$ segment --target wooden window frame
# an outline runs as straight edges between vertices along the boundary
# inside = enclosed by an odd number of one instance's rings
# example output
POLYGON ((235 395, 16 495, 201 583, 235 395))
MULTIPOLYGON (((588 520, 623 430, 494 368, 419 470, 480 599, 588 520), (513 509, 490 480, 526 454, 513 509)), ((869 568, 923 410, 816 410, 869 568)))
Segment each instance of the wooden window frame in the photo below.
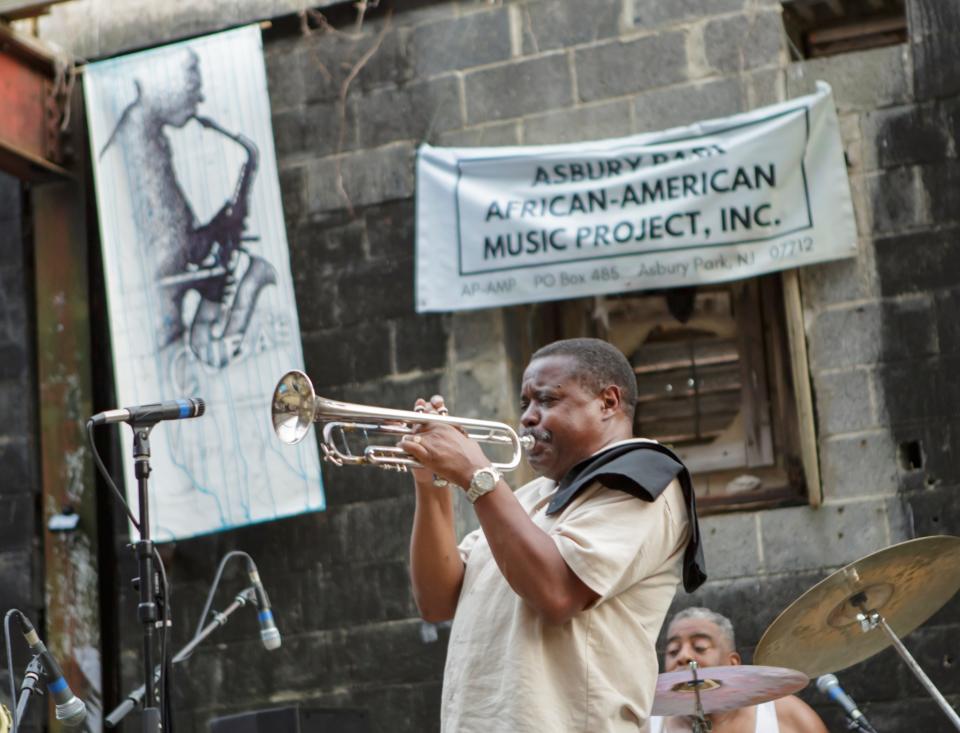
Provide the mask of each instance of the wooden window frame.
MULTIPOLYGON (((748 405, 744 412, 757 420, 756 424, 745 424, 745 460, 737 463, 722 459, 707 470, 693 470, 695 488, 699 477, 723 477, 725 473, 750 472, 749 464, 770 464, 770 470, 780 472, 786 479, 770 480, 770 486, 737 493, 698 495, 698 503, 704 515, 731 511, 767 508, 805 503, 817 508, 823 502, 799 279, 795 269, 742 281, 730 288, 743 301, 738 304, 747 328, 738 330, 741 356, 742 389, 741 399, 748 405), (749 310, 751 299, 776 306, 761 313, 749 310), (763 425, 764 418, 773 425, 763 425)), ((609 324, 605 319, 610 303, 603 297, 562 303, 558 321, 560 336, 592 335, 610 340, 609 324)), ((700 466, 704 465, 704 451, 700 451, 700 466)), ((636 293, 645 298, 649 293, 636 293)))

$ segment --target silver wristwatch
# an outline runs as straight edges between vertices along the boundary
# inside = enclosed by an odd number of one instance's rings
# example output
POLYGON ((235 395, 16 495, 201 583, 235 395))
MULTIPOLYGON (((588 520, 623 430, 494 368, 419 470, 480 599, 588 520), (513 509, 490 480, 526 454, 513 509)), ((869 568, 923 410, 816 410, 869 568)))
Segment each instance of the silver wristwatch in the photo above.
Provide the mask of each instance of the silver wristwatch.
POLYGON ((466 497, 471 503, 475 503, 480 497, 488 493, 494 489, 500 480, 501 476, 500 472, 490 465, 479 469, 473 475, 466 493, 466 497))

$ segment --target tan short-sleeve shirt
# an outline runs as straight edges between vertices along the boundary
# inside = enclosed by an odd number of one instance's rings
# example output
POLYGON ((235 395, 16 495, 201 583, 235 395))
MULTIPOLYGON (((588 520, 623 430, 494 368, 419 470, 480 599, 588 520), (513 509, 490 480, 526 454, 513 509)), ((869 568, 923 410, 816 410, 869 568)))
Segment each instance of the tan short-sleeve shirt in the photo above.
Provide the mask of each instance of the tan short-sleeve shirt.
POLYGON ((549 625, 510 588, 495 562, 481 529, 469 534, 459 546, 467 568, 451 632, 443 684, 442 729, 445 733, 614 733, 645 730, 659 671, 654 644, 681 576, 681 563, 690 528, 681 488, 676 480, 652 503, 594 483, 557 515, 545 515, 556 483, 541 477, 520 488, 515 495, 536 524, 551 536, 571 570, 601 598, 564 625, 549 625))

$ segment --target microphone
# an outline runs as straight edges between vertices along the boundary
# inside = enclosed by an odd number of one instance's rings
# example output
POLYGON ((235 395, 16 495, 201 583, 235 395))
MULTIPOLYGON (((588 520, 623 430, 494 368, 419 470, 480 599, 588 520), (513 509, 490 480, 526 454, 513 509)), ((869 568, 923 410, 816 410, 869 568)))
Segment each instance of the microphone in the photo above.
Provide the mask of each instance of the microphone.
POLYGON ((260 635, 265 648, 270 651, 279 648, 282 642, 280 634, 275 624, 268 597, 260 579, 257 568, 252 559, 248 559, 248 575, 254 587, 258 609, 258 617, 261 629, 260 635))
POLYGON ((205 412, 205 403, 203 399, 197 398, 174 400, 151 404, 104 411, 93 416, 89 421, 95 426, 122 422, 126 422, 134 426, 140 426, 153 425, 160 421, 186 419, 202 416, 205 412))
POLYGON ((828 696, 842 707, 852 722, 860 729, 869 733, 877 733, 849 695, 842 689, 836 676, 832 674, 826 674, 817 678, 816 685, 819 691, 828 696))
POLYGON ((38 656, 48 676, 47 687, 56 704, 55 713, 57 720, 68 726, 78 726, 86 716, 86 708, 85 703, 75 696, 63 676, 62 670, 39 637, 31 622, 21 613, 19 617, 22 632, 32 653, 38 656))

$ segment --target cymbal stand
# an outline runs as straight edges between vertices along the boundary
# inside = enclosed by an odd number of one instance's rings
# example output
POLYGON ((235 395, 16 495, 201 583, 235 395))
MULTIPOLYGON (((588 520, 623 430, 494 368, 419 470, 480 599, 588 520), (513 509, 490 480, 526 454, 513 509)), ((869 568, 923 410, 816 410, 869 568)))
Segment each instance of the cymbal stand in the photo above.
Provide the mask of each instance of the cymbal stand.
POLYGON ((712 729, 712 722, 706 716, 702 704, 700 696, 700 688, 703 683, 697 676, 698 663, 691 659, 689 666, 693 679, 691 685, 693 689, 695 697, 695 715, 692 722, 693 733, 709 733, 712 729))
POLYGON ((867 611, 863 605, 857 604, 861 611, 856 617, 864 633, 879 627, 889 638, 894 648, 923 686, 927 690, 944 712, 956 729, 960 731, 960 717, 957 713, 949 704, 933 683, 927 676, 879 612, 873 610, 867 611))

